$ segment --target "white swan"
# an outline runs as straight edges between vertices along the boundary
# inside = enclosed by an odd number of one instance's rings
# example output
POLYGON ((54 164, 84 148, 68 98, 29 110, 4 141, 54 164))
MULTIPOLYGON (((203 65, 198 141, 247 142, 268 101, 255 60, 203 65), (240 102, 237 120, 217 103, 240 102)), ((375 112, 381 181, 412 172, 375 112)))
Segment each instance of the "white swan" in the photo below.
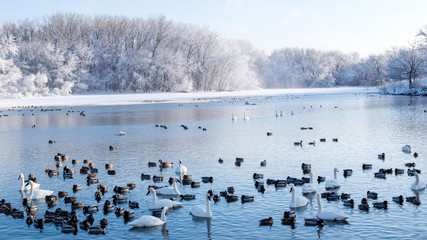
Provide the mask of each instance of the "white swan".
POLYGON ((210 218, 212 217, 212 212, 210 206, 210 197, 208 193, 206 196, 206 206, 201 205, 197 205, 193 206, 190 212, 191 215, 195 217, 210 218))
POLYGON ((156 193, 159 195, 179 195, 181 194, 177 187, 176 183, 176 179, 174 177, 173 179, 173 187, 164 187, 157 189, 156 193))
POLYGON ((168 207, 164 207, 162 210, 161 215, 161 219, 158 218, 150 215, 144 215, 137 219, 127 224, 131 225, 129 226, 138 227, 151 227, 158 226, 162 225, 166 223, 166 215, 165 217, 166 212, 168 209, 168 207))
POLYGON ((302 193, 304 194, 308 194, 315 193, 316 191, 316 190, 313 184, 312 185, 313 179, 313 175, 311 171, 310 172, 310 182, 303 185, 302 189, 302 193))
POLYGON ((290 188, 291 196, 291 201, 289 207, 292 209, 306 207, 308 203, 308 201, 306 197, 300 196, 296 197, 295 194, 295 189, 293 184, 292 183, 290 188))
MULTIPOLYGON (((18 180, 21 180, 21 187, 20 191, 22 192, 26 191, 27 192, 31 190, 31 185, 29 183, 26 185, 25 186, 24 175, 25 174, 21 173, 20 172, 18 180)), ((34 184, 34 189, 39 189, 40 185, 41 184, 35 183, 34 184)))
POLYGON ((334 179, 333 179, 326 181, 325 185, 325 189, 327 190, 331 190, 335 189, 340 188, 340 185, 338 181, 337 180, 337 175, 338 169, 336 168, 334 168, 334 179))
POLYGON ((44 198, 48 195, 52 195, 54 191, 48 190, 44 190, 40 189, 36 190, 34 189, 35 185, 35 183, 31 180, 29 180, 29 183, 31 186, 30 196, 29 199, 46 199, 44 198))
POLYGON ((234 115, 233 113, 232 115, 232 121, 236 121, 237 119, 234 115))
POLYGON ((148 194, 147 192, 147 196, 151 191, 153 194, 153 201, 151 205, 148 209, 152 210, 155 209, 160 209, 164 207, 173 208, 177 208, 182 206, 182 203, 175 201, 174 201, 167 199, 157 200, 156 191, 154 188, 150 188, 148 194))
POLYGON ((182 174, 180 173, 186 174, 187 172, 187 167, 183 165, 181 159, 179 162, 179 167, 177 167, 175 171, 177 174, 182 174))
POLYGON ((415 175, 416 180, 411 186, 411 190, 416 191, 420 191, 425 190, 426 186, 426 184, 419 180, 419 176, 417 172, 414 172, 414 177, 415 175))
POLYGON ((278 117, 280 116, 278 113, 277 109, 276 112, 275 116, 278 117))
POLYGON ((247 114, 245 112, 244 114, 244 118, 242 119, 246 120, 244 121, 249 120, 249 117, 245 115, 247 114))
POLYGON ((318 209, 317 219, 318 218, 323 220, 338 221, 343 221, 347 219, 348 217, 348 216, 338 213, 330 211, 323 211, 322 205, 321 202, 321 194, 319 193, 317 193, 318 209))

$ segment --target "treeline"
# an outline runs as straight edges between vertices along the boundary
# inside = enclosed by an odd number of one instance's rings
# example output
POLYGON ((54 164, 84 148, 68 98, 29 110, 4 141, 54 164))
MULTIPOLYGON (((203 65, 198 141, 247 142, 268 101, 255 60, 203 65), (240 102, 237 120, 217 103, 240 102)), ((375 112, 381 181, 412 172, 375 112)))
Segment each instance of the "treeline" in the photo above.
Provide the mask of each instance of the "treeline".
MULTIPOLYGON (((415 44, 409 48, 393 49, 382 55, 362 59, 356 54, 346 54, 336 51, 320 51, 312 49, 288 48, 277 50, 268 55, 252 46, 249 42, 223 39, 210 29, 193 25, 171 22, 163 16, 148 19, 107 16, 90 16, 74 14, 56 14, 37 20, 29 20, 3 23, 0 30, 0 97, 13 97, 58 94, 67 94, 71 92, 98 91, 140 92, 153 91, 214 91, 237 90, 256 88, 323 87, 343 85, 379 85, 391 80, 416 80, 425 74, 425 48, 423 44, 415 44), (415 58, 416 65, 407 62, 407 58, 415 58), (408 73, 408 63, 414 68, 408 73)), ((426 44, 426 29, 420 31, 419 38, 426 44)))

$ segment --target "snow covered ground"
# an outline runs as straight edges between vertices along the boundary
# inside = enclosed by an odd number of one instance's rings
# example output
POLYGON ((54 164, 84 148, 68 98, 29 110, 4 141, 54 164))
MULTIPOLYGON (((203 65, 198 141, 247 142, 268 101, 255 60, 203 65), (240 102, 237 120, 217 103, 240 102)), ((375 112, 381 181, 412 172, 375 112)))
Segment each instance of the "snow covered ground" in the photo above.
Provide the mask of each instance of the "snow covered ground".
POLYGON ((265 89, 249 91, 221 92, 201 92, 179 93, 147 93, 125 94, 103 94, 81 95, 60 96, 48 97, 36 97, 16 99, 0 99, 0 109, 5 109, 16 106, 40 106, 44 107, 63 106, 77 106, 100 105, 118 105, 141 104, 149 104, 163 102, 182 102, 203 101, 211 99, 227 97, 239 97, 262 96, 290 95, 313 94, 367 93, 378 93, 378 88, 354 87, 340 87, 338 88, 310 88, 288 89, 265 89))

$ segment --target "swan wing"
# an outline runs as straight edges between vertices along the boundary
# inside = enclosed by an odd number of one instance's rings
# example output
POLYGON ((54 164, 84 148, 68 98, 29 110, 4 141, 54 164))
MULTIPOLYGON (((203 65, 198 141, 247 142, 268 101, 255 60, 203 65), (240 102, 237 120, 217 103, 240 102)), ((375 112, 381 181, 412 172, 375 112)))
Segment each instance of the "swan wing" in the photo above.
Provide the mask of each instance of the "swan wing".
POLYGON ((208 215, 206 211, 206 206, 198 205, 194 205, 196 206, 193 206, 190 212, 190 214, 196 217, 208 217, 208 215))
POLYGON ((329 211, 323 211, 325 212, 318 213, 317 216, 320 219, 334 221, 340 221, 345 220, 349 217, 348 216, 340 214, 335 212, 329 211))
POLYGON ((163 225, 164 223, 162 220, 156 217, 148 215, 145 215, 129 223, 130 226, 137 227, 149 227, 163 225))

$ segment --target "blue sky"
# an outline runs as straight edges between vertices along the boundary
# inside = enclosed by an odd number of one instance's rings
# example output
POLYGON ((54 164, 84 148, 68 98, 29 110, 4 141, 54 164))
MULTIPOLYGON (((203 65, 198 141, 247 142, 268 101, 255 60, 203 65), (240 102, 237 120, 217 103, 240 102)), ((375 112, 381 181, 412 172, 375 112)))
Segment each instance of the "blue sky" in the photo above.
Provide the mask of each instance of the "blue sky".
POLYGON ((375 53, 380 53, 394 46, 402 46, 413 40, 419 29, 427 24, 427 1, 421 0, 359 0, 355 1, 343 0, 173 0, 54 0, 0 0, 0 22, 15 20, 39 18, 50 14, 71 12, 91 15, 102 14, 118 15, 147 18, 161 14, 174 21, 206 26, 219 33, 221 37, 225 38, 249 40, 258 48, 264 50, 268 53, 275 49, 287 47, 306 47, 324 50, 339 50, 347 53, 358 52, 363 56, 375 53))

